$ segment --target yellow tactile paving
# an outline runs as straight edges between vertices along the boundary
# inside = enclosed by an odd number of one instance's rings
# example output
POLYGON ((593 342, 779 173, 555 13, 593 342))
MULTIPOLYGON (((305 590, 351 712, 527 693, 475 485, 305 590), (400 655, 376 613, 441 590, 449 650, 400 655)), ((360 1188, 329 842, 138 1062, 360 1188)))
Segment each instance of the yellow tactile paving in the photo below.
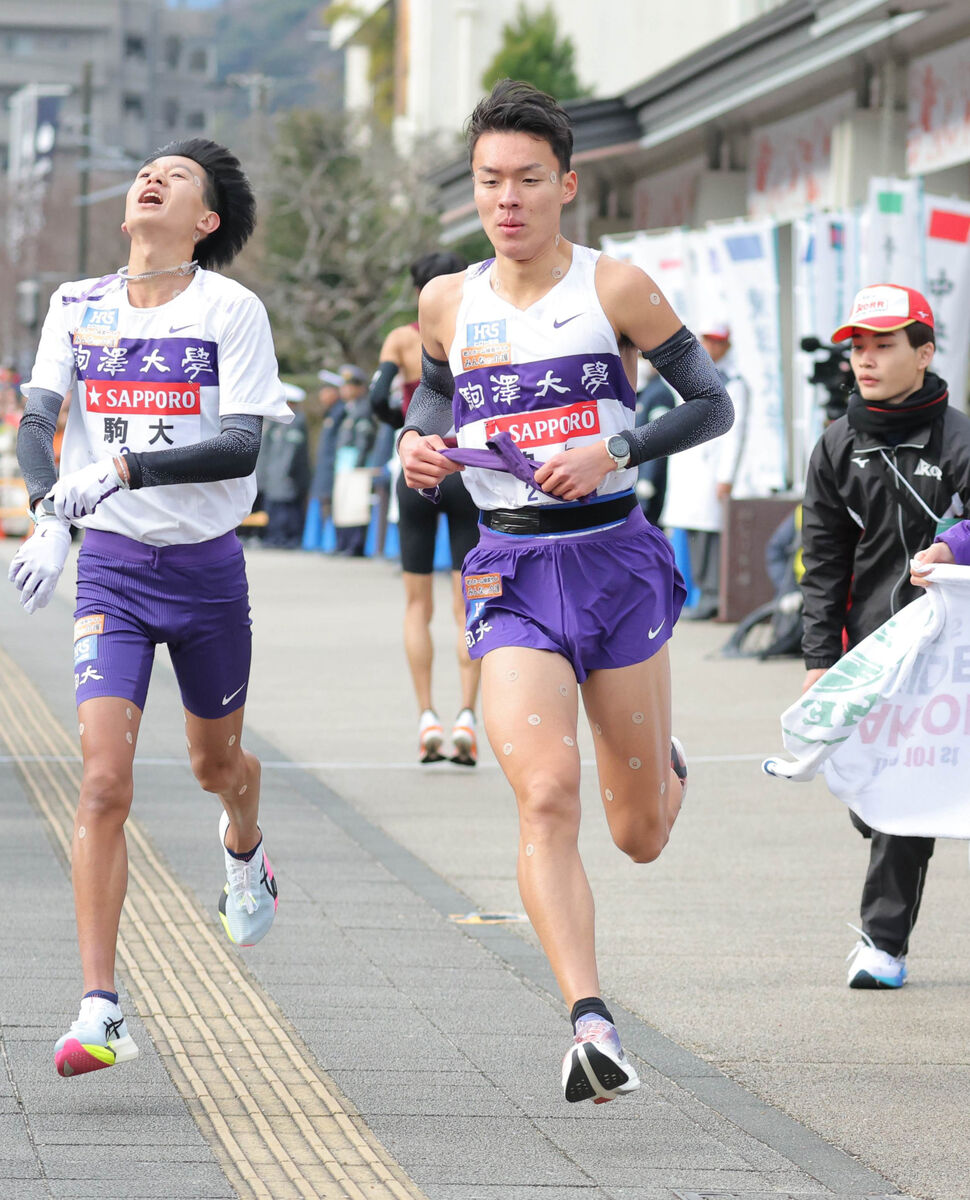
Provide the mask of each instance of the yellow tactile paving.
MULTIPOLYGON (((315 1061, 291 1025, 249 975, 211 916, 187 896, 133 817, 128 820, 129 885, 119 940, 119 957, 129 991, 167 1069, 193 1117, 242 1200, 423 1200, 423 1195, 368 1130, 360 1116, 315 1061)), ((31 799, 64 856, 69 862, 80 767, 76 742, 56 720, 38 691, 6 652, 0 648, 0 735, 23 775, 31 799)))

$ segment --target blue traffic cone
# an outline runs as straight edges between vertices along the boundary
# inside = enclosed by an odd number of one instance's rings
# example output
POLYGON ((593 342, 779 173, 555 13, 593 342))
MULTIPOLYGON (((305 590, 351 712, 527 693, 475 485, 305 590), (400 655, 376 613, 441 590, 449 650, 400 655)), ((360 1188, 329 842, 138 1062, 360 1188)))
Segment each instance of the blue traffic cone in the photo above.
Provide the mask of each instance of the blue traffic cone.
POLYGON ((433 566, 434 570, 451 570, 451 554, 447 518, 446 514, 441 514, 438 521, 433 566))
POLYGON ((699 596, 698 590, 694 584, 690 564, 688 533, 685 529, 672 529, 669 533, 669 538, 674 550, 675 562, 683 578, 687 592, 686 607, 691 607, 697 603, 699 596))
POLYGON ((320 504, 319 499, 314 498, 309 500, 306 511, 302 542, 302 548, 306 550, 315 550, 319 548, 322 531, 320 504))
POLYGON ((324 553, 333 553, 336 549, 336 533, 332 518, 328 517, 323 525, 319 548, 324 553))
POLYGON ((383 554, 386 559, 395 559, 399 557, 400 553, 400 547, 399 528, 397 522, 388 522, 385 536, 385 540, 383 554))

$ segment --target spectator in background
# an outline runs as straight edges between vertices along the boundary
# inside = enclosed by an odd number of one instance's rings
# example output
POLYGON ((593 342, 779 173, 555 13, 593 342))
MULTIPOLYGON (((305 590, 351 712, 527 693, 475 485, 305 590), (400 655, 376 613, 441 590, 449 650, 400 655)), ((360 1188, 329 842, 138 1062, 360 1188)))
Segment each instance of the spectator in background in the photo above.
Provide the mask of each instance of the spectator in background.
POLYGON ((340 395, 340 388, 343 382, 341 376, 333 371, 321 370, 317 375, 322 384, 318 392, 318 401, 322 415, 322 420, 317 445, 314 472, 310 488, 311 497, 320 503, 321 519, 324 523, 331 515, 337 441, 346 410, 340 395))
POLYGON ((270 423, 263 436, 256 468, 257 483, 267 521, 261 542, 266 546, 291 549, 301 546, 306 501, 310 480, 310 470, 306 418, 301 409, 306 394, 302 388, 283 383, 283 389, 287 403, 301 405, 295 409, 292 424, 270 423))
POLYGON ((724 436, 679 453, 670 460, 666 498, 662 517, 665 527, 687 530, 691 572, 699 597, 694 605, 683 610, 681 617, 698 620, 714 619, 719 613, 720 576, 720 542, 726 505, 731 496, 743 452, 747 420, 748 388, 733 362, 729 327, 725 324, 712 323, 705 326, 701 335, 701 342, 715 364, 734 406, 736 417, 733 428, 724 436))
MULTIPOLYGON (((341 379, 340 398, 344 408, 344 416, 337 436, 335 466, 337 475, 366 467, 375 441, 377 424, 372 414, 368 398, 367 377, 361 368, 352 364, 343 364, 339 371, 341 379)), ((336 530, 336 553, 348 557, 363 557, 369 520, 359 524, 341 524, 341 515, 339 511, 333 513, 336 530)))
MULTIPOLYGON (((648 360, 641 356, 638 363, 638 370, 642 372, 641 378, 645 380, 637 395, 635 426, 642 426, 656 420, 675 406, 677 398, 648 360)), ((637 496, 645 516, 653 525, 659 525, 666 495, 668 467, 668 457, 661 457, 644 462, 638 467, 637 496)))

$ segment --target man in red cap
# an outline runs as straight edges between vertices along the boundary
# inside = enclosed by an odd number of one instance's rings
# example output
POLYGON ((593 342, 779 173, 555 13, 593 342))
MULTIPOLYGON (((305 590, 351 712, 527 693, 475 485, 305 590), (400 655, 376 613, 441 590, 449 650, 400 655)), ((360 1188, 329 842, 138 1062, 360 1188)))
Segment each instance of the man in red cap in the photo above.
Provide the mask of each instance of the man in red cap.
MULTIPOLYGON (((947 384, 929 370, 935 349, 933 313, 925 298, 912 288, 878 283, 857 293, 848 320, 833 333, 833 341, 852 340, 850 361, 856 384, 845 415, 830 424, 814 449, 808 469, 803 514, 804 657, 807 670, 805 691, 844 653, 843 631, 851 648, 920 593, 910 581, 909 561, 916 551, 928 545, 948 519, 962 515, 970 502, 970 418, 948 405, 947 384)), ((870 842, 870 860, 861 901, 862 934, 850 957, 848 984, 854 988, 898 988, 905 982, 908 941, 918 913, 927 867, 934 845, 933 839, 887 835, 866 826, 853 812, 852 823, 870 842)))

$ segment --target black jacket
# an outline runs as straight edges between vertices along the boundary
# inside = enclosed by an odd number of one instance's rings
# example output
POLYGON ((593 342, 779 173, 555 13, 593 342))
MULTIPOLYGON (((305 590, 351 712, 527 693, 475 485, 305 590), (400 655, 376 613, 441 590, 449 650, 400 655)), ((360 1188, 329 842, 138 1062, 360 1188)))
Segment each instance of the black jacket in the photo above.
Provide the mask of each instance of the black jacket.
POLYGON ((970 511, 970 418, 949 406, 940 418, 914 431, 895 447, 874 435, 853 430, 843 416, 827 427, 813 452, 809 466, 803 510, 803 575, 804 617, 803 653, 807 669, 832 666, 842 655, 842 629, 846 629, 852 647, 923 591, 909 584, 909 560, 915 552, 928 546, 935 537, 935 521, 928 515, 918 517, 897 498, 903 486, 879 457, 880 448, 938 518, 950 514, 954 492, 970 511))

